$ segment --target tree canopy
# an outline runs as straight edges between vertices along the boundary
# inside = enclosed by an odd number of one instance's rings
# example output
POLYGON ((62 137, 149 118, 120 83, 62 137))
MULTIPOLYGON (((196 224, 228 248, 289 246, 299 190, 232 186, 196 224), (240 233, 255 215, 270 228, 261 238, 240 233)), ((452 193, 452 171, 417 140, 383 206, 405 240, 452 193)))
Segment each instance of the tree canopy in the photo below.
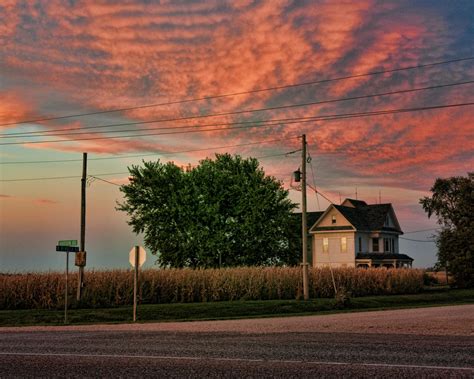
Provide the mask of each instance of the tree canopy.
POLYGON ((158 256, 159 265, 174 267, 215 267, 251 265, 296 264, 299 258, 298 253, 290 251, 289 242, 291 235, 291 211, 297 206, 288 199, 288 193, 274 177, 266 176, 258 161, 253 158, 245 159, 227 154, 217 155, 215 159, 203 159, 197 167, 184 170, 172 163, 150 162, 143 162, 143 166, 133 166, 129 168, 130 176, 130 183, 120 187, 126 200, 116 208, 125 212, 131 217, 128 222, 136 233, 144 233, 145 246, 158 256))
POLYGON ((446 179, 437 178, 431 190, 433 196, 420 199, 421 205, 430 218, 435 213, 442 228, 436 239, 438 250, 438 263, 446 267, 453 275, 456 284, 461 287, 474 287, 474 173, 468 173, 467 177, 453 177, 446 179))

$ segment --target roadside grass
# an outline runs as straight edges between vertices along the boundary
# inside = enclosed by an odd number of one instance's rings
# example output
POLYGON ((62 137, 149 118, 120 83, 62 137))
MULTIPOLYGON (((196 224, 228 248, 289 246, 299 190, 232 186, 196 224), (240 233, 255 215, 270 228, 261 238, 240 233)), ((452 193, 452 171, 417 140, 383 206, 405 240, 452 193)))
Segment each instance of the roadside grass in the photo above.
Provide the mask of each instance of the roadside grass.
MULTIPOLYGON (((428 306, 453 305, 474 303, 474 289, 461 290, 453 289, 436 289, 419 294, 409 295, 376 296, 351 298, 349 304, 343 309, 335 309, 335 299, 315 299, 307 301, 295 300, 230 301, 199 303, 144 304, 138 307, 138 322, 162 322, 254 318, 299 315, 309 315, 361 311, 424 307, 428 306)), ((57 325, 64 325, 64 312, 59 310, 1 310, 0 315, 0 326, 57 325)), ((125 323, 132 322, 132 306, 127 307, 92 309, 74 309, 68 310, 68 320, 70 325, 100 323, 125 323)))

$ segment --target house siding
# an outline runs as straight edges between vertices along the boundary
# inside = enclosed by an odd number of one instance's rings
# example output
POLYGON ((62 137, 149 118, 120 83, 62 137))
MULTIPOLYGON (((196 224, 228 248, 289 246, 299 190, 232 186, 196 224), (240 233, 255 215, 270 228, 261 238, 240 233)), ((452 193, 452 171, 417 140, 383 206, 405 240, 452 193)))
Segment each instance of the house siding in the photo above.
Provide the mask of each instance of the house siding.
POLYGON ((319 227, 324 227, 343 226, 351 226, 351 225, 343 215, 338 211, 334 208, 328 212, 325 216, 318 224, 319 227), (335 216, 336 218, 336 224, 332 224, 332 217, 335 216))
POLYGON ((329 233, 317 233, 313 235, 313 267, 322 267, 326 266, 339 267, 355 267, 355 247, 354 232, 333 232, 329 233), (347 252, 341 252, 341 240, 344 236, 347 240, 347 252), (323 252, 323 238, 328 238, 329 246, 329 252, 323 252))

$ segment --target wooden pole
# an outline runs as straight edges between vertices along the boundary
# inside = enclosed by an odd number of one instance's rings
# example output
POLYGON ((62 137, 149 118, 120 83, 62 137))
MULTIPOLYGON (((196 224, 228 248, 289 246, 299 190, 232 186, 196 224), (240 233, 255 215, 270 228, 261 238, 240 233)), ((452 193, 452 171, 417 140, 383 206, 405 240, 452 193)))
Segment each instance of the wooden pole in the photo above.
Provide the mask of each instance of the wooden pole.
POLYGON ((69 251, 67 251, 66 254, 66 265, 65 284, 65 300, 64 319, 64 323, 67 324, 67 320, 68 300, 68 280, 69 260, 69 251))
POLYGON ((304 300, 309 300, 308 275, 308 265, 307 258, 308 246, 307 239, 308 235, 307 226, 307 207, 306 184, 306 136, 304 133, 302 136, 302 244, 303 258, 302 256, 303 274, 303 294, 304 300))
MULTIPOLYGON (((86 193, 87 171, 87 154, 85 151, 83 154, 83 168, 81 182, 81 223, 80 246, 80 251, 85 253, 85 237, 86 215, 86 193)), ((80 266, 79 269, 78 281, 77 292, 77 301, 80 301, 82 292, 82 289, 84 285, 84 266, 80 266)))
POLYGON ((134 293, 133 314, 133 322, 136 322, 137 310, 137 303, 138 283, 138 277, 139 257, 139 246, 135 246, 135 257, 134 278, 134 293))

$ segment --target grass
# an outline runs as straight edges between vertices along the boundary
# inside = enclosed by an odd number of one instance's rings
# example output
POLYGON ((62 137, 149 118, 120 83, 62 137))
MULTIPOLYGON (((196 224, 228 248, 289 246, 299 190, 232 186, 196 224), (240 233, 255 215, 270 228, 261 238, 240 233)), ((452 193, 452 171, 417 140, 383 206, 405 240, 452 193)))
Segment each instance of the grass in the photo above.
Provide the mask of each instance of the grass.
MULTIPOLYGON (((308 301, 288 300, 232 301, 200 303, 146 304, 139 306, 138 317, 140 322, 160 322, 206 320, 249 318, 297 315, 308 315, 334 313, 352 311, 374 310, 421 307, 443 305, 452 305, 474 303, 474 289, 464 290, 456 290, 440 289, 419 294, 363 297, 350 299, 350 304, 342 310, 334 310, 334 299, 316 299, 308 301)), ((1 310, 0 315, 0 326, 55 325, 64 325, 64 315, 62 311, 52 310, 1 310)), ((132 321, 132 307, 118 307, 116 308, 88 309, 73 309, 68 312, 69 324, 122 323, 132 321)))

